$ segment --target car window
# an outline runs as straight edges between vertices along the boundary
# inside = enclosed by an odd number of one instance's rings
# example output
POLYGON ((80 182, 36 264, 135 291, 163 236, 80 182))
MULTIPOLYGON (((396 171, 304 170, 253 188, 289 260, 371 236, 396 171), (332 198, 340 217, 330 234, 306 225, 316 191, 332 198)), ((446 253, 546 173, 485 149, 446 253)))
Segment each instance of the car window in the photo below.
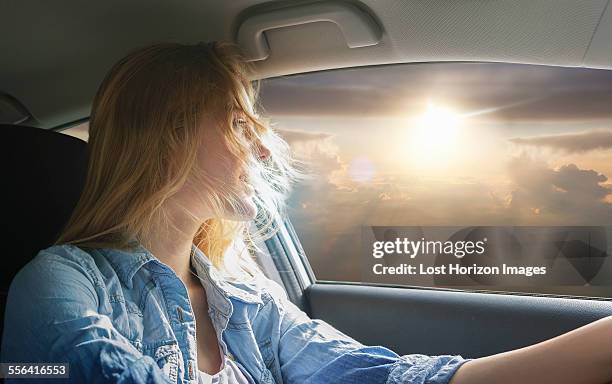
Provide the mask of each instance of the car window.
POLYGON ((611 297, 612 266, 608 257, 609 226, 612 222, 612 125, 612 71, 498 63, 422 63, 342 69, 267 79, 261 83, 262 104, 275 127, 286 139, 310 176, 295 187, 289 202, 289 215, 318 280, 611 297), (479 267, 450 278, 434 268, 453 263, 466 268, 479 267), (424 267, 424 273, 408 274, 402 264, 424 267), (397 267, 394 273, 374 274, 375 267, 397 267), (480 274, 477 268, 498 267, 501 272, 480 274), (420 243, 420 253, 412 258, 408 254, 420 243), (450 248, 442 250, 445 241, 451 241, 450 248))

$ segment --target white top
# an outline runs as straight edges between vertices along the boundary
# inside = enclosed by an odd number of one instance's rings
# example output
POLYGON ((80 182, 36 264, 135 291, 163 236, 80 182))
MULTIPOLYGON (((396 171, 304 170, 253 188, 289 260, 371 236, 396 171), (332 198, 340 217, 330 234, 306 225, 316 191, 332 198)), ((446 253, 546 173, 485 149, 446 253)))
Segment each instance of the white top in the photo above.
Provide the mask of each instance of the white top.
POLYGON ((214 375, 210 375, 202 371, 198 370, 198 384, 251 384, 252 382, 248 380, 239 367, 233 360, 229 359, 226 354, 223 360, 222 367, 220 371, 214 375))

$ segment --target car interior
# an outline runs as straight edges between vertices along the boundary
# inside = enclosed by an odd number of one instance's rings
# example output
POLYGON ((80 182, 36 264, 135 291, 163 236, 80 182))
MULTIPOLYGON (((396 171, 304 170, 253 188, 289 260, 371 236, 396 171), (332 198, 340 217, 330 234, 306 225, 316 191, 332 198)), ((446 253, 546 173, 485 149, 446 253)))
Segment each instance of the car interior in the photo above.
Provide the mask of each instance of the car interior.
MULTIPOLYGON (((253 79, 272 79, 340 69, 423 63, 503 63, 612 70, 612 7, 607 0, 524 0, 502 1, 478 0, 361 0, 283 1, 239 0, 176 1, 154 0, 81 2, 72 0, 49 2, 27 0, 0 5, 0 120, 6 213, 2 241, 8 247, 2 260, 0 295, 1 314, 12 278, 39 250, 50 246, 78 199, 86 171, 86 141, 61 132, 87 123, 94 94, 109 67, 131 50, 158 41, 193 42, 223 40, 237 43, 254 68, 253 79)), ((283 284, 291 300, 313 318, 322 319, 364 344, 385 346, 400 354, 455 354, 475 358, 523 347, 561 334, 612 314, 612 294, 598 296, 479 290, 319 279, 309 260, 308 249, 301 244, 298 223, 287 219, 275 236, 263 243, 265 252, 257 256, 268 276, 283 284)), ((370 103, 383 102, 373 92, 370 103)))

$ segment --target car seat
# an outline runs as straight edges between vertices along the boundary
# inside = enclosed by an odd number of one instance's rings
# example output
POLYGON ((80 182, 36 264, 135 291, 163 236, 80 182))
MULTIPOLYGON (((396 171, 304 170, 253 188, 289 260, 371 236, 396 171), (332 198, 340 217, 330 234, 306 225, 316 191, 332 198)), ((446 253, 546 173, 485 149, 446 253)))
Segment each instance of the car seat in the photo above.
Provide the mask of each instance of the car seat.
POLYGON ((1 255, 0 312, 2 319, 0 326, 0 337, 2 337, 6 299, 10 285, 16 273, 42 249, 51 246, 67 221, 77 202, 83 188, 87 165, 87 142, 74 137, 43 129, 23 126, 0 124, 3 165, 5 211, 3 221, 3 242, 5 249, 1 255))

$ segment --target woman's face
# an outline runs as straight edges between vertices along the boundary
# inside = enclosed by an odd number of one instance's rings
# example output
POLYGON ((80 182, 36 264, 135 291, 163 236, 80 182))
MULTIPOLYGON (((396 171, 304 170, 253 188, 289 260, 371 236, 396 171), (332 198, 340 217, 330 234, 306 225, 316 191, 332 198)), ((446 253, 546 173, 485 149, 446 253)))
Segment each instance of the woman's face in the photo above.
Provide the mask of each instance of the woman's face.
MULTIPOLYGON (((253 199, 255 190, 249 183, 247 171, 241 163, 238 157, 231 150, 228 142, 223 133, 226 129, 219 125, 228 123, 223 119, 207 119, 202 127, 206 132, 198 152, 198 164, 200 168, 213 181, 212 190, 219 191, 219 195, 231 197, 232 203, 223 198, 223 219, 244 221, 253 219, 257 213, 257 208, 253 199), (208 124, 217 124, 217 126, 212 126, 208 124)), ((242 114, 236 113, 233 117, 234 121, 233 128, 236 135, 250 148, 254 159, 265 160, 270 154, 269 149, 248 133, 251 128, 242 114)), ((202 193, 205 189, 198 188, 191 180, 191 193, 202 193)))

